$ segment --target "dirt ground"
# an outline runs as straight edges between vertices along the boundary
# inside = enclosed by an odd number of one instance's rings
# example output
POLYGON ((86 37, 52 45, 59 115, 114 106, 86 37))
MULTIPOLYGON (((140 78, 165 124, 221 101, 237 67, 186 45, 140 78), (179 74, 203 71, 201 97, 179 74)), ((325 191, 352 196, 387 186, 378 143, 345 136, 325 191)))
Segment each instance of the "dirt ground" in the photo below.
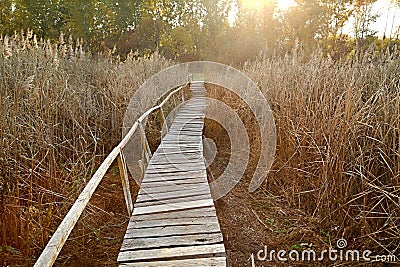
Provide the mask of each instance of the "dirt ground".
MULTIPOLYGON (((265 260, 261 261, 257 259, 257 253, 261 250, 266 251, 277 250, 282 250, 301 249, 309 246, 322 248, 325 244, 315 229, 310 229, 307 225, 307 221, 301 211, 291 210, 285 207, 284 203, 279 203, 279 199, 267 195, 262 189, 254 193, 249 193, 245 184, 239 183, 231 192, 216 202, 216 208, 224 238, 228 261, 228 265, 233 267, 252 266, 251 254, 254 254, 254 266, 295 266, 296 264, 281 263, 276 261, 270 261, 269 257, 265 260)), ((259 254, 263 256, 265 253, 259 254)))

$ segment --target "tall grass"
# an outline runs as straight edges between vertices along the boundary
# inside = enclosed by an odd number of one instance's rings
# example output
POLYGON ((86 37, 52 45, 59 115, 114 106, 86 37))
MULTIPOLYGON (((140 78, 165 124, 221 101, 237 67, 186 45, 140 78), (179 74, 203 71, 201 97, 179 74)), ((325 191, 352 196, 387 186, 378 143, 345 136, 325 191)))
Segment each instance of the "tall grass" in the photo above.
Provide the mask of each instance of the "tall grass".
POLYGON ((273 169, 265 184, 264 189, 285 200, 290 206, 306 211, 312 224, 324 231, 337 238, 344 237, 356 246, 380 252, 398 254, 400 250, 400 117, 400 51, 396 48, 379 53, 372 47, 364 53, 345 60, 334 62, 321 56, 322 52, 316 51, 309 59, 297 48, 284 57, 262 58, 246 64, 244 70, 260 87, 272 106, 276 122, 278 144, 273 169))
POLYGON ((127 104, 137 88, 151 75, 171 64, 156 54, 145 58, 135 58, 131 54, 124 62, 112 56, 112 50, 100 55, 91 55, 85 52, 82 41, 65 40, 63 35, 57 44, 37 39, 32 31, 17 33, 12 37, 1 36, 0 43, 0 191, 1 227, 0 246, 19 257, 28 258, 38 254, 47 242, 50 235, 103 159, 120 140, 122 120, 127 104))

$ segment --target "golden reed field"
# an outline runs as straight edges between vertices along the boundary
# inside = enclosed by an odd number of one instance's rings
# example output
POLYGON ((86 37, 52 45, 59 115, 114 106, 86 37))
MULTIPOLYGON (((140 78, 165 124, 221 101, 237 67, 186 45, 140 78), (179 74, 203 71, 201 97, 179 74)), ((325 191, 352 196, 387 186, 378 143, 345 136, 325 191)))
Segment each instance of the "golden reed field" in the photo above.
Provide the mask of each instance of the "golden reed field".
MULTIPOLYGON (((277 147, 274 165, 264 184, 257 194, 257 211, 262 213, 267 201, 303 215, 302 224, 290 226, 312 230, 315 238, 328 245, 338 238, 345 237, 354 249, 369 248, 377 253, 400 254, 400 50, 396 47, 381 51, 372 46, 367 50, 336 61, 326 56, 319 50, 307 55, 298 44, 289 53, 268 57, 261 56, 242 65, 240 69, 257 83, 269 102, 274 114, 277 130, 277 147)), ((0 264, 32 265, 69 208, 104 158, 120 140, 124 112, 135 91, 149 76, 174 63, 156 53, 145 57, 130 54, 122 60, 110 50, 99 54, 91 54, 83 48, 83 41, 61 36, 58 43, 43 42, 30 31, 12 36, 1 36, 0 42, 0 264)), ((116 166, 107 175, 61 253, 57 264, 94 266, 114 264, 128 219, 124 205, 118 170, 116 166)), ((243 105, 226 91, 211 88, 209 94, 235 107, 243 105)), ((252 159, 248 170, 255 167, 259 145, 256 133, 251 138, 252 159)), ((211 135, 224 134, 210 123, 206 126, 211 135)), ((258 133, 248 116, 247 125, 249 132, 258 133)), ((273 228, 276 223, 270 219, 260 218, 265 224, 273 228)), ((284 230, 280 238, 290 235, 284 230)), ((215 137, 223 143, 224 137, 215 137)), ((217 173, 220 166, 213 166, 217 173)), ((297 242, 302 241, 299 233, 297 242)))

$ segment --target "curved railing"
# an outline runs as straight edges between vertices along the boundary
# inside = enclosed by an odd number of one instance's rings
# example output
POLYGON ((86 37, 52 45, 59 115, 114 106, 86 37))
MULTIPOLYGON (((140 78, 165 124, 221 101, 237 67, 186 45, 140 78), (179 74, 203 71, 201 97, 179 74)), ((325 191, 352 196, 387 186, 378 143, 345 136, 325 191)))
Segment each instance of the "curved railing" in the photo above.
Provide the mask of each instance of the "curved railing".
POLYGON ((129 131, 121 141, 104 160, 83 190, 57 229, 52 236, 45 248, 36 262, 34 267, 52 266, 71 232, 98 186, 109 168, 117 157, 122 183, 123 191, 128 212, 130 216, 133 210, 133 204, 130 189, 126 163, 122 151, 127 144, 131 139, 135 132, 139 129, 143 148, 148 162, 151 157, 151 153, 145 133, 143 123, 149 115, 158 110, 161 110, 162 119, 162 123, 165 124, 165 118, 163 110, 163 107, 173 95, 181 93, 182 97, 182 101, 185 101, 184 88, 190 84, 191 76, 189 76, 186 84, 174 90, 158 105, 148 110, 140 116, 138 120, 133 125, 129 131))

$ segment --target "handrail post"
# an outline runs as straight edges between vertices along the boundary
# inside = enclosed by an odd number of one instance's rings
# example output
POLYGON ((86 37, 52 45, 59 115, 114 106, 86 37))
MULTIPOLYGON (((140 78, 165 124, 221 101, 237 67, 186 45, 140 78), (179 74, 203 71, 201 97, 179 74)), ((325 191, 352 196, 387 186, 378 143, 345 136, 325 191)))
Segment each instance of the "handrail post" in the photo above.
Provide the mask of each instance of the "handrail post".
POLYGON ((160 110, 162 118, 162 130, 163 132, 165 126, 165 133, 168 133, 169 130, 168 127, 164 112, 161 106, 160 109, 160 110))
POLYGON ((126 163, 124 156, 122 152, 122 149, 120 149, 119 156, 117 157, 120 174, 121 178, 123 191, 126 204, 129 216, 131 216, 131 215, 133 211, 133 203, 130 188, 126 163))
POLYGON ((142 126, 142 121, 139 120, 138 122, 139 124, 141 139, 142 143, 146 158, 147 164, 152 156, 152 155, 148 142, 143 125, 142 126))

